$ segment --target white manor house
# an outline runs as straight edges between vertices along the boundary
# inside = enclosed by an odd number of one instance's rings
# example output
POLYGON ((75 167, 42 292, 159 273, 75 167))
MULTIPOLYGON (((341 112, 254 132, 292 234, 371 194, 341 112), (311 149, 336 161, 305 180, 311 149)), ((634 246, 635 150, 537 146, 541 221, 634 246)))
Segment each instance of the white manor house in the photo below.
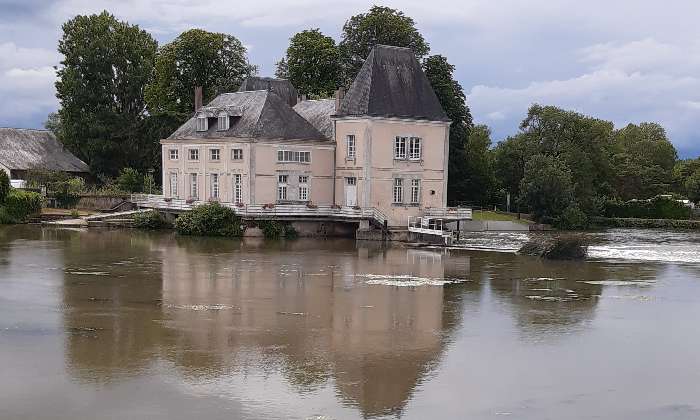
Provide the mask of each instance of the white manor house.
POLYGON ((237 92, 220 94, 209 103, 201 107, 201 88, 196 96, 194 115, 168 138, 162 140, 163 200, 171 207, 195 205, 200 202, 217 201, 233 208, 242 214, 248 211, 274 210, 281 214, 285 208, 312 215, 314 211, 327 215, 368 215, 387 226, 405 228, 409 218, 446 213, 450 122, 419 63, 410 49, 379 45, 374 48, 346 94, 339 90, 333 99, 299 100, 296 89, 286 80, 254 77, 246 80, 237 92))

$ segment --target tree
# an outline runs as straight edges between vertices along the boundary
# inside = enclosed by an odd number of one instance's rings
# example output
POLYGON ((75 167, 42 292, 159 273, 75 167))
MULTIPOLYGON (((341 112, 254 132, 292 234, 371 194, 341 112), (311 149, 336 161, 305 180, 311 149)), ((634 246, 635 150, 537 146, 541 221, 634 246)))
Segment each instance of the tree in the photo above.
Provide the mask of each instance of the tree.
POLYGON ((287 62, 286 57, 282 57, 276 64, 275 77, 281 79, 289 79, 289 67, 287 62))
POLYGON ((526 154, 541 154, 558 158, 570 173, 573 183, 574 192, 581 210, 592 216, 600 210, 602 197, 609 196, 613 193, 613 182, 614 174, 611 159, 613 147, 613 124, 608 122, 551 106, 543 106, 535 104, 531 106, 525 119, 520 126, 523 133, 521 139, 525 141, 526 154))
POLYGON ((493 170, 493 153, 491 150, 491 133, 489 128, 485 125, 476 125, 470 131, 466 147, 466 163, 465 170, 466 174, 465 191, 465 195, 469 201, 480 203, 486 203, 490 199, 494 189, 495 181, 495 176, 493 170))
POLYGON ((520 182, 524 176, 526 162, 531 155, 528 150, 528 145, 525 138, 525 135, 521 133, 498 143, 493 152, 494 164, 494 169, 497 188, 501 189, 504 195, 510 193, 514 200, 520 195, 520 182))
POLYGON ((354 78, 371 50, 375 45, 380 44, 411 48, 419 60, 429 53, 429 45, 415 27, 414 19, 404 15, 401 11, 387 7, 373 6, 368 13, 359 14, 351 17, 343 26, 342 35, 340 46, 344 64, 344 80, 349 84, 354 78))
POLYGON ((8 174, 4 170, 0 169, 0 204, 4 203, 9 192, 11 187, 10 179, 8 174))
POLYGON ((700 201, 700 171, 694 171, 691 175, 687 177, 684 183, 684 191, 689 200, 696 203, 700 201))
POLYGON ((130 167, 126 167, 121 170, 116 182, 120 190, 131 193, 138 192, 142 191, 143 183, 143 176, 136 170, 130 167))
MULTIPOLYGON (((290 40, 290 44, 286 52, 286 58, 279 62, 287 65, 288 78, 300 93, 316 96, 330 96, 336 90, 340 83, 341 68, 340 61, 340 52, 332 38, 322 34, 319 29, 310 29, 295 34, 290 40)), ((278 62, 278 71, 281 66, 278 62)))
POLYGON ((615 187, 617 195, 624 200, 650 198, 669 191, 673 182, 673 171, 677 156, 676 149, 667 138, 664 128, 654 123, 642 123, 638 125, 630 124, 615 132, 615 152, 613 158, 615 169, 615 187))
POLYGON ((524 175, 520 187, 520 202, 528 208, 538 222, 551 222, 563 214, 565 210, 571 206, 574 200, 574 188, 572 184, 572 175, 565 164, 553 156, 539 154, 531 157, 526 164, 524 175))
POLYGON ((63 34, 57 49, 64 57, 57 74, 56 90, 60 105, 58 118, 52 117, 50 123, 59 121, 59 125, 50 125, 68 149, 89 164, 93 173, 113 175, 122 167, 131 162, 139 162, 139 157, 132 152, 142 140, 138 128, 145 115, 144 89, 152 74, 157 44, 147 32, 134 25, 119 21, 105 11, 98 15, 78 16, 63 24, 63 34))
POLYGON ((179 35, 176 39, 160 48, 155 61, 155 74, 144 95, 151 114, 173 113, 181 117, 183 122, 194 110, 194 88, 202 85, 205 104, 219 93, 236 91, 245 78, 256 73, 256 67, 248 63, 245 47, 235 36, 219 33, 213 33, 198 29, 191 29, 179 35))
POLYGON ((469 108, 466 104, 466 97, 460 84, 453 78, 454 68, 442 55, 436 55, 427 58, 423 63, 424 71, 434 90, 443 108, 452 122, 450 126, 449 145, 448 188, 448 199, 451 203, 474 200, 476 198, 469 196, 470 189, 468 175, 467 155, 465 147, 469 139, 469 134, 473 124, 469 108))

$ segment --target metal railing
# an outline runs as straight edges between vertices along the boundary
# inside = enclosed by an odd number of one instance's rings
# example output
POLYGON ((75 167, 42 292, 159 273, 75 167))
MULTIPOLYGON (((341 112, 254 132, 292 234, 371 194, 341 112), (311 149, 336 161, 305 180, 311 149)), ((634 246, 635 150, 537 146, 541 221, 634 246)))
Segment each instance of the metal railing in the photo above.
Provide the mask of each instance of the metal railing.
POLYGON ((425 215, 431 217, 435 217, 439 218, 457 220, 457 219, 464 220, 468 220, 472 219, 472 208, 452 207, 446 208, 425 208, 425 215))

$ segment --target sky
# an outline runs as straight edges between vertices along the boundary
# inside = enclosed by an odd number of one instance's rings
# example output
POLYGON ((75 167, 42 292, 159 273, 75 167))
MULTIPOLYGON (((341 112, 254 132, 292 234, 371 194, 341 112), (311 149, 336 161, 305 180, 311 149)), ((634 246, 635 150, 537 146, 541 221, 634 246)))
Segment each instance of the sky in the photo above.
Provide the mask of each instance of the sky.
POLYGON ((162 46, 184 30, 198 28, 235 35, 248 47, 250 61, 259 66, 261 75, 273 75, 275 62, 282 57, 292 35, 304 29, 317 28, 339 41, 342 25, 350 16, 367 11, 374 4, 397 8, 415 20, 419 30, 430 44, 432 54, 443 54, 456 67, 455 76, 463 87, 476 123, 491 127, 494 143, 516 133, 530 103, 558 106, 614 122, 616 127, 647 121, 662 123, 681 157, 697 157, 700 153, 700 59, 700 0, 430 0, 379 1, 347 0, 332 3, 327 0, 259 0, 252 2, 221 0, 0 0, 0 126, 41 128, 48 114, 58 108, 54 90, 55 70, 62 60, 56 49, 63 22, 78 14, 89 14, 107 10, 117 17, 148 30, 162 46))

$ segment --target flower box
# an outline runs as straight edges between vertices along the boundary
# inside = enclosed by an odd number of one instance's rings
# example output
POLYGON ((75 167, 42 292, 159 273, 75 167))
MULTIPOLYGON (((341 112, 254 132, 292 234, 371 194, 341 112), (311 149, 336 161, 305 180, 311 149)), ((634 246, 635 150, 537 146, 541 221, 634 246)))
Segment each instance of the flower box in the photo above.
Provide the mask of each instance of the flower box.
POLYGON ((189 198, 186 200, 186 204, 193 204, 196 200, 193 198, 189 198))
POLYGON ((164 201, 170 203, 168 202, 172 202, 172 198, 166 197, 168 198, 164 198, 164 201))
POLYGON ((239 202, 240 203, 236 203, 236 207, 241 208, 242 208, 246 206, 244 204, 239 202))
POLYGON ((340 210, 341 208, 341 206, 337 204, 333 204, 332 203, 331 208, 335 210, 340 210))
POLYGON ((276 206, 275 205, 271 203, 268 203, 263 205, 263 209, 272 209, 276 206))
POLYGON ((318 207, 318 206, 310 202, 306 204, 306 207, 310 209, 317 209, 318 207))

